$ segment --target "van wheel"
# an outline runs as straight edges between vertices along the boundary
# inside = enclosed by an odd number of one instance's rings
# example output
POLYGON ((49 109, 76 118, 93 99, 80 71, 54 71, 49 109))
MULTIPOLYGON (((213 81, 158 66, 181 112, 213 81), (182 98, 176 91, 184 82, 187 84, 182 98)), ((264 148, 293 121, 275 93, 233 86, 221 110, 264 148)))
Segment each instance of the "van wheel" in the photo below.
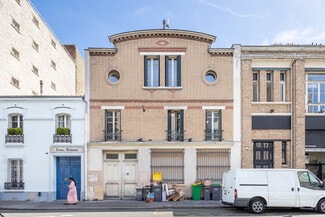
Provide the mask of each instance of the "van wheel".
MULTIPOLYGON (((256 214, 260 214, 264 212, 265 208, 265 204, 264 203, 261 199, 257 198, 253 199, 252 199, 249 205, 249 209, 252 213, 256 214)), ((324 204, 325 206, 325 202, 324 200, 324 204)))
POLYGON ((318 212, 321 213, 325 213, 325 199, 324 199, 320 200, 320 202, 318 204, 318 212))

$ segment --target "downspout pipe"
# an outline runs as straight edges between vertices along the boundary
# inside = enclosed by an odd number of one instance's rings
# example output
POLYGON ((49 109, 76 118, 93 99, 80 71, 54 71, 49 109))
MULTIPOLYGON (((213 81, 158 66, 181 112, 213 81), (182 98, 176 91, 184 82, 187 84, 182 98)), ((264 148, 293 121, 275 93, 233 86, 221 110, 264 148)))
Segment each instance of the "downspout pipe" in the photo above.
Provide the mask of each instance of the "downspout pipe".
POLYGON ((293 87, 294 83, 293 85, 294 78, 293 80, 293 73, 296 73, 296 63, 295 65, 296 59, 296 53, 294 53, 293 59, 291 63, 291 83, 290 87, 291 91, 291 126, 291 131, 290 135, 291 137, 290 148, 291 152, 290 157, 290 167, 293 168, 294 168, 294 161, 293 154, 294 156, 294 151, 293 149, 294 145, 293 145, 295 141, 294 140, 294 122, 293 124, 294 117, 293 110, 294 108, 293 103, 294 99, 293 92, 294 88, 293 87), (294 67, 294 71, 293 69, 294 67))

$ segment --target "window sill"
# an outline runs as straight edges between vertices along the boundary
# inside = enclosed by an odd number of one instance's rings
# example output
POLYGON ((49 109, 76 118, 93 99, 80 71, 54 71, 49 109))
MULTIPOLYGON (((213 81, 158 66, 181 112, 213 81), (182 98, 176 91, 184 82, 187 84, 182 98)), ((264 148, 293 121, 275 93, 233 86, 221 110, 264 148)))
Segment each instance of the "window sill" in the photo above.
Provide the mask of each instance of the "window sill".
POLYGON ((143 87, 144 90, 176 90, 174 89, 178 90, 180 90, 183 88, 181 87, 143 87))

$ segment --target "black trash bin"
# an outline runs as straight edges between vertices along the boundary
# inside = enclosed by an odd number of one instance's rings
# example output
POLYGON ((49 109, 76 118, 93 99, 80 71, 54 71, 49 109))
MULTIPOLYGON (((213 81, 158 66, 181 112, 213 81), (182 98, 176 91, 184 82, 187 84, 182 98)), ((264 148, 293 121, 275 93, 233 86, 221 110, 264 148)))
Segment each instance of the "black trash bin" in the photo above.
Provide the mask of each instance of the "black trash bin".
POLYGON ((136 200, 138 201, 142 201, 143 199, 143 187, 136 187, 136 200))
POLYGON ((155 185, 154 187, 153 185, 154 197, 154 201, 161 202, 162 200, 162 186, 160 185, 155 185))
POLYGON ((210 186, 206 186, 205 188, 204 186, 204 200, 210 200, 211 198, 211 187, 210 186))
POLYGON ((219 201, 221 200, 221 185, 219 184, 213 184, 212 187, 212 200, 219 201))
POLYGON ((146 201, 147 197, 147 196, 151 191, 151 187, 150 186, 146 186, 144 187, 143 188, 143 200, 146 201))

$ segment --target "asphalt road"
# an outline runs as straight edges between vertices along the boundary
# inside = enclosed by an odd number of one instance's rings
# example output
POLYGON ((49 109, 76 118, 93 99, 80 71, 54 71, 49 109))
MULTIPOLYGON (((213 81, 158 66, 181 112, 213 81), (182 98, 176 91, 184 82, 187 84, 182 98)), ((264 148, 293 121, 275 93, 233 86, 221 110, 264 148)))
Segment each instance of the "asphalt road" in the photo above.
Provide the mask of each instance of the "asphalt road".
POLYGON ((261 215, 252 214, 248 210, 244 209, 240 210, 233 208, 206 208, 184 209, 178 209, 168 209, 146 210, 139 210, 117 211, 103 212, 99 211, 97 212, 93 210, 88 212, 86 211, 78 212, 80 211, 74 211, 76 212, 70 210, 58 212, 53 212, 39 211, 35 210, 27 211, 22 210, 20 211, 7 211, 1 213, 6 217, 196 217, 200 216, 209 217, 221 216, 228 217, 242 217, 246 216, 271 217, 306 217, 325 216, 308 209, 269 209, 261 215))

